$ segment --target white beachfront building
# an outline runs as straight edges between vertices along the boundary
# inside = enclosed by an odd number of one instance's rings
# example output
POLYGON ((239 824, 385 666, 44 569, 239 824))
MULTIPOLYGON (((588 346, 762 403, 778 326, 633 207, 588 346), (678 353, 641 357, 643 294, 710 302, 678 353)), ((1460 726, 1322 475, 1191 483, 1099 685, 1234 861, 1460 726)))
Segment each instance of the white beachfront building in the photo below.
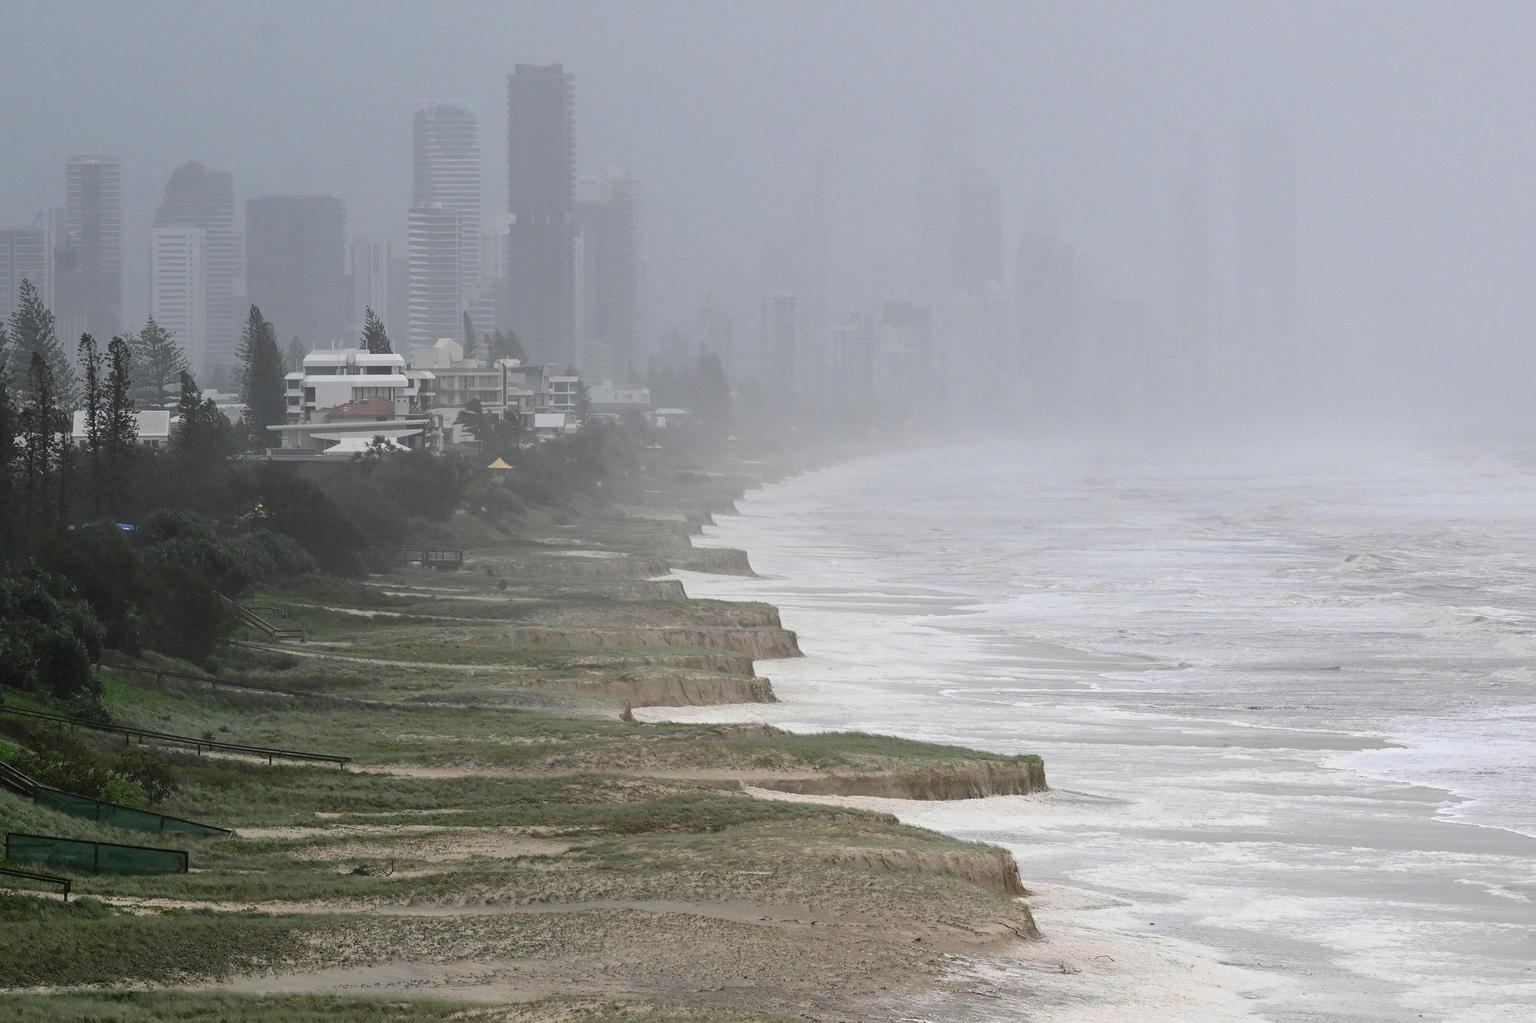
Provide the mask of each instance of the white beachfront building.
POLYGON ((287 424, 267 428, 280 438, 280 449, 318 454, 343 454, 360 450, 379 437, 404 447, 437 447, 438 426, 430 411, 434 378, 432 371, 408 369, 404 355, 392 353, 376 354, 353 348, 312 351, 304 357, 303 369, 286 375, 287 424))

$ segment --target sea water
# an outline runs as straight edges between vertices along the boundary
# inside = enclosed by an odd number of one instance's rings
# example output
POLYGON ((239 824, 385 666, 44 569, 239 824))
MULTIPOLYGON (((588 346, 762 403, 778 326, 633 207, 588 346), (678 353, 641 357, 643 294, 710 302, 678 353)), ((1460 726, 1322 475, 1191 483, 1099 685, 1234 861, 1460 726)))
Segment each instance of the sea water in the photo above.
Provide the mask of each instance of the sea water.
POLYGON ((699 542, 748 549, 760 579, 683 574, 692 595, 773 601, 800 636, 806 658, 761 663, 782 704, 652 711, 648 716, 695 720, 755 719, 797 730, 858 729, 1045 757, 1051 793, 943 803, 850 799, 962 837, 998 843, 1016 854, 1046 940, 1010 957, 959 965, 949 993, 892 1009, 893 1018, 1055 1021, 1257 1019, 1293 1021, 1536 1021, 1536 467, 1484 454, 1037 451, 1016 443, 960 445, 851 461, 753 492, 699 542))

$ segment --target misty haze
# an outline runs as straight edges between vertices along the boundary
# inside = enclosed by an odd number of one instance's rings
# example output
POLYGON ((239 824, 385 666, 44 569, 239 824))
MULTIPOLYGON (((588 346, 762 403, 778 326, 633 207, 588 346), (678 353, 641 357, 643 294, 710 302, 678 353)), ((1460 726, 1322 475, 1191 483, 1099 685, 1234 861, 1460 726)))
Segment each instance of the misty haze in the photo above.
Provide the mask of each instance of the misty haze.
POLYGON ((1536 1015, 1536 124, 1536 7, 1522 3, 886 0, 54 2, 6 3, 0 79, 11 102, 0 172, 0 1020, 677 1023, 1524 1022, 1536 1015))

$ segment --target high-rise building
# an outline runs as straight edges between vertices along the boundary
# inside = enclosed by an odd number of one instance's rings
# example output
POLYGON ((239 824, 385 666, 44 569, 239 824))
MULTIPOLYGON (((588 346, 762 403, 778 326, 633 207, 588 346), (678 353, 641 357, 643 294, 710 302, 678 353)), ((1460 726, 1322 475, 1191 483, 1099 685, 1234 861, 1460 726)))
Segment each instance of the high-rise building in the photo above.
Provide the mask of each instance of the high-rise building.
MULTIPOLYGON (((481 155, 476 118, 466 107, 452 103, 429 103, 418 109, 413 120, 413 209, 436 208, 456 213, 459 226, 458 252, 455 261, 459 277, 456 321, 465 311, 488 325, 492 303, 482 303, 480 262, 481 208, 481 155)), ((423 255, 411 250, 412 273, 418 268, 435 282, 426 289, 441 293, 440 278, 444 267, 427 265, 423 255)), ((412 342, 430 342, 445 334, 418 337, 412 328, 412 342)), ((434 238, 434 252, 440 256, 439 239, 434 238)), ((440 214, 434 221, 440 227, 444 221, 440 214)), ((455 327, 452 336, 457 336, 461 328, 455 327)))
POLYGON ((728 310, 716 304, 712 296, 707 298, 698 315, 698 333, 701 350, 712 352, 717 357, 728 372, 735 372, 738 368, 738 355, 736 351, 734 322, 728 310))
POLYGON ((408 239, 409 263, 409 339, 412 344, 430 344, 444 337, 459 338, 462 333, 462 315, 466 310, 462 289, 464 278, 460 262, 463 252, 462 239, 463 229, 459 211, 442 205, 413 206, 409 212, 408 239))
POLYGON ((76 337, 84 331, 106 338, 121 330, 122 221, 120 164, 114 157, 99 155, 74 156, 66 163, 64 175, 65 203, 60 233, 55 240, 55 306, 61 337, 76 337))
POLYGON ((349 280, 351 293, 348 321, 354 332, 360 331, 365 319, 366 310, 370 309, 386 323, 386 329, 394 329, 403 341, 409 330, 408 316, 397 323, 392 319, 395 307, 394 290, 407 290, 404 280, 392 277, 393 252, 390 243, 357 238, 351 243, 349 280))
POLYGON ((763 297, 761 304, 761 332, 759 358, 762 369, 761 376, 765 383, 776 396, 786 396, 795 393, 799 385, 798 375, 800 338, 799 308, 795 296, 787 293, 779 293, 763 297))
POLYGON ((195 372, 202 373, 213 364, 208 360, 207 343, 208 328, 206 275, 208 267, 205 230, 188 224, 155 227, 151 234, 150 259, 150 313, 158 324, 173 334, 177 343, 190 357, 195 372))
POLYGON ((903 301, 887 301, 882 305, 880 354, 876 385, 880 395, 894 407, 905 407, 915 411, 943 403, 934 401, 932 374, 932 310, 903 301))
POLYGON ((1003 283, 1003 253, 1000 190, 996 180, 978 168, 970 165, 961 172, 957 190, 955 245, 955 278, 965 294, 970 297, 981 296, 985 291, 988 283, 999 284, 1003 283))
POLYGON ((410 336, 410 280, 408 255, 391 246, 388 250, 387 261, 387 274, 388 292, 387 313, 374 309, 395 332, 391 336, 402 344, 408 343, 410 336))
POLYGON ((633 358, 640 331, 641 260, 640 255, 639 186, 633 178, 609 176, 599 181, 583 183, 583 195, 577 206, 578 250, 576 364, 584 373, 597 378, 610 378, 625 371, 633 358))
POLYGON ((0 321, 4 320, 16 309, 18 292, 23 280, 30 281, 42 294, 44 301, 51 304, 52 261, 48 233, 45 227, 0 229, 0 321))
POLYGON ((508 78, 508 261, 506 285, 497 305, 497 322, 517 333, 532 362, 575 362, 576 283, 575 278, 575 232, 574 79, 560 64, 544 66, 519 64, 508 78))
POLYGON ((1085 353, 1080 349, 1077 319, 1079 296, 1077 257, 1072 246, 1058 234, 1052 223, 1037 224, 1021 236, 1015 267, 1015 302, 1023 383, 1031 390, 1035 406, 1044 414, 1078 413, 1086 378, 1085 353))
POLYGON ((350 297, 346 286, 345 205, 339 197, 319 195, 277 195, 247 199, 245 211, 246 289, 249 302, 259 307, 285 342, 295 335, 312 349, 326 347, 348 333, 350 297))
POLYGON ((213 170, 196 160, 180 166, 169 178, 153 227, 196 227, 203 231, 201 285, 203 294, 202 313, 206 329, 197 348, 184 345, 200 373, 210 375, 221 368, 233 368, 238 360, 239 341, 244 320, 236 289, 242 275, 243 249, 235 225, 232 175, 228 172, 213 170))
POLYGON ((854 313, 845 323, 831 331, 830 366, 825 381, 819 381, 823 389, 821 397, 841 402, 868 402, 874 398, 879 362, 880 323, 871 317, 854 313))

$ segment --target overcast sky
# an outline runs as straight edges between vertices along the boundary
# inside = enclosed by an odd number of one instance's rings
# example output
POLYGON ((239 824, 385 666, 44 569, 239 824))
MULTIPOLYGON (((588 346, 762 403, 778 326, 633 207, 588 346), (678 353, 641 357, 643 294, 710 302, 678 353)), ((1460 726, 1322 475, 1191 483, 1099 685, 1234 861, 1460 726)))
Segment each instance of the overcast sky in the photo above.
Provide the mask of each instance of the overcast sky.
MULTIPOLYGON (((579 173, 621 168, 643 180, 652 331, 688 317, 711 290, 728 302, 751 335, 764 239, 798 234, 816 151, 832 153, 833 259, 849 293, 885 289, 912 257, 913 180, 924 161, 977 162, 1001 181, 1009 256, 1030 210, 1048 203, 1115 292, 1165 305, 1176 248, 1175 200, 1191 136, 1231 145, 1257 124, 1290 122, 1297 137, 1303 314, 1314 345, 1388 345, 1387 354, 1450 349, 1508 385, 1507 359, 1528 368, 1536 265, 1536 4, 1385 3, 673 2, 560 3, 462 2, 12 3, 4 13, 0 57, 8 114, 0 154, 0 223, 19 224, 62 200, 61 165, 71 153, 108 152, 123 159, 130 264, 169 171, 191 157, 234 172, 237 196, 318 191, 346 198, 352 234, 399 240, 410 195, 410 115, 422 100, 461 99, 480 116, 488 224, 504 212, 505 76, 516 62, 563 62, 576 77, 579 173)), ((143 309, 142 277, 128 276, 128 307, 143 309)))

